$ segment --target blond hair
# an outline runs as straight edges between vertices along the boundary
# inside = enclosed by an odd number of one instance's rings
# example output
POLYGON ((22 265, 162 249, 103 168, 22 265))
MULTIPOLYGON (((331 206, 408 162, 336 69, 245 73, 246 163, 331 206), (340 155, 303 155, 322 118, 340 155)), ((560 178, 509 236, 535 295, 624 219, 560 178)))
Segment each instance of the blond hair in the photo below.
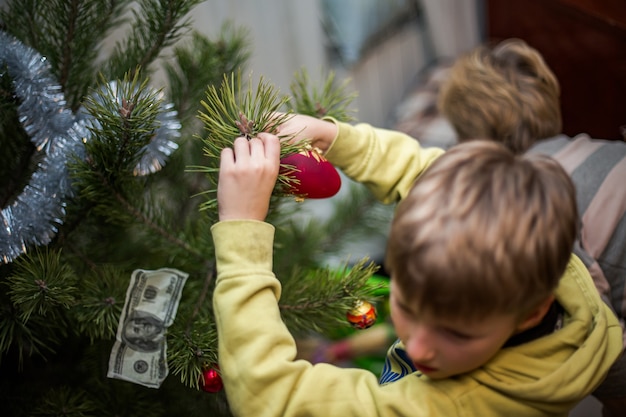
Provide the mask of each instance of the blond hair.
POLYGON ((448 79, 443 83, 438 100, 439 110, 450 122, 458 134, 460 141, 479 138, 496 140, 503 143, 515 152, 524 152, 536 141, 554 136, 560 133, 562 128, 560 105, 560 89, 558 81, 538 51, 518 39, 508 39, 491 48, 482 46, 459 58, 450 70, 448 79))
POLYGON ((474 140, 456 145, 439 158, 417 181, 407 197, 399 205, 391 227, 385 263, 406 300, 410 300, 420 311, 451 317, 472 317, 481 318, 494 313, 527 313, 552 294, 569 260, 577 231, 577 213, 574 186, 568 175, 558 163, 546 155, 530 154, 516 155, 500 143, 484 140, 474 140))

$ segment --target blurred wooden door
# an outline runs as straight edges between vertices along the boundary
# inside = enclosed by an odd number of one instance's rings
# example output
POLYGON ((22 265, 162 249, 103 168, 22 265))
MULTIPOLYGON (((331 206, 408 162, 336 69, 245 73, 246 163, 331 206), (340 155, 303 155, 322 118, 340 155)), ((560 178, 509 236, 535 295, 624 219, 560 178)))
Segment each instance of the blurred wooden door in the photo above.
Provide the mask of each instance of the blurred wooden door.
POLYGON ((562 92, 563 132, 569 135, 585 132, 596 138, 615 139, 625 139, 621 127, 626 127, 626 0, 485 0, 487 35, 490 42, 512 37, 521 38, 540 51, 560 81, 562 92))

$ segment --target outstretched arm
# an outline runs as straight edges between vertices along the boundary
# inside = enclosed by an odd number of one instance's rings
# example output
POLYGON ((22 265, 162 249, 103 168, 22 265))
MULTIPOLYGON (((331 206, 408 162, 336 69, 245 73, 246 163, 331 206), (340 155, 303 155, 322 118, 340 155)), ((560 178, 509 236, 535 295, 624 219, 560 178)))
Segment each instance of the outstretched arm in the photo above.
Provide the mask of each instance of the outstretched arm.
POLYGON ((399 131, 382 129, 363 123, 353 125, 337 121, 331 118, 321 119, 305 115, 295 114, 278 126, 277 133, 282 137, 289 137, 289 142, 296 143, 307 139, 314 147, 319 149, 332 164, 343 171, 352 180, 365 184, 379 200, 385 203, 394 203, 402 199, 408 192, 417 177, 444 151, 437 148, 422 148, 418 141, 399 131))

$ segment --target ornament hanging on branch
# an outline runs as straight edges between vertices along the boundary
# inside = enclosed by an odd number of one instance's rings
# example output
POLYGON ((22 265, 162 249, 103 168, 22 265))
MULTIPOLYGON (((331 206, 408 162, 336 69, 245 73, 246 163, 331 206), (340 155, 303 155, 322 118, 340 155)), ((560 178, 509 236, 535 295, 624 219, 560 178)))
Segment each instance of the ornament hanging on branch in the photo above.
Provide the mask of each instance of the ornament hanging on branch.
POLYGON ((216 363, 212 365, 207 365, 203 367, 201 376, 200 385, 202 390, 208 393, 215 393, 220 392, 223 388, 223 382, 221 376, 219 372, 219 367, 216 363))
MULTIPOLYGON (((240 73, 225 75, 220 87, 209 86, 206 96, 206 100, 201 102, 205 110, 198 115, 207 130, 207 136, 203 138, 205 155, 218 161, 222 148, 230 147, 236 138, 242 136, 249 139, 257 136, 259 132, 279 133, 277 128, 294 114, 281 112, 281 108, 289 101, 288 97, 280 98, 277 90, 261 78, 254 92, 250 83, 244 90, 240 73)), ((276 190, 277 195, 295 195, 298 200, 306 198, 326 198, 335 195, 341 187, 341 179, 336 169, 316 150, 309 146, 303 149, 302 144, 291 144, 288 137, 281 137, 281 168, 279 172, 276 190)), ((203 210, 217 207, 216 190, 210 190, 205 193, 211 197, 202 206, 203 210)), ((190 169, 197 172, 213 173, 217 171, 216 167, 195 166, 190 169)))
POLYGON ((362 300, 358 300, 355 304, 353 308, 348 311, 346 315, 348 321, 354 328, 359 329, 365 329, 370 327, 376 322, 377 316, 377 311, 374 305, 367 301, 362 300))
POLYGON ((334 196, 340 190, 341 184, 341 179, 335 167, 329 162, 316 149, 308 148, 298 153, 291 154, 285 157, 281 158, 281 174, 286 176, 291 179, 288 184, 288 192, 302 198, 320 199, 334 196))

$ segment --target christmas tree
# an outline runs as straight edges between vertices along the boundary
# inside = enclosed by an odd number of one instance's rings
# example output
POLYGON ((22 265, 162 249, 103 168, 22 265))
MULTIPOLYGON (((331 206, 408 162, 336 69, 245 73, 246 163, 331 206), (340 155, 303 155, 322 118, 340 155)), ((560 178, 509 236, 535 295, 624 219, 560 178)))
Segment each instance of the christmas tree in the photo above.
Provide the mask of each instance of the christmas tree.
MULTIPOLYGON (((350 96, 330 73, 320 88, 312 85, 305 71, 295 74, 290 93, 283 95, 262 79, 256 83, 244 74, 250 51, 246 31, 225 23, 216 40, 192 31, 188 15, 199 0, 142 1, 76 0, 10 0, 0 14, 0 139, 3 150, 0 161, 0 409, 5 416, 159 416, 230 415, 227 400, 220 384, 216 335, 211 302, 215 274, 210 227, 217 219, 215 196, 219 151, 236 137, 271 130, 293 111, 348 120, 350 96), (160 372, 142 383, 111 371, 113 355, 119 347, 119 329, 134 296, 133 283, 156 274, 179 283, 168 303, 171 321, 160 343, 137 353, 155 359, 160 372), (99 56, 103 40, 122 25, 132 28, 107 57, 99 56), (163 64, 167 85, 153 85, 150 78, 168 47, 173 53, 163 64)), ((365 259, 348 268, 328 268, 323 259, 338 250, 358 229, 365 233, 387 216, 359 186, 350 188, 350 198, 337 202, 331 218, 296 220, 311 190, 292 156, 310 157, 316 151, 285 143, 282 150, 284 162, 267 220, 277 226, 275 272, 284 285, 280 304, 284 320, 295 336, 349 326, 345 314, 361 301, 374 303, 376 287, 366 283, 377 267, 365 259)))

